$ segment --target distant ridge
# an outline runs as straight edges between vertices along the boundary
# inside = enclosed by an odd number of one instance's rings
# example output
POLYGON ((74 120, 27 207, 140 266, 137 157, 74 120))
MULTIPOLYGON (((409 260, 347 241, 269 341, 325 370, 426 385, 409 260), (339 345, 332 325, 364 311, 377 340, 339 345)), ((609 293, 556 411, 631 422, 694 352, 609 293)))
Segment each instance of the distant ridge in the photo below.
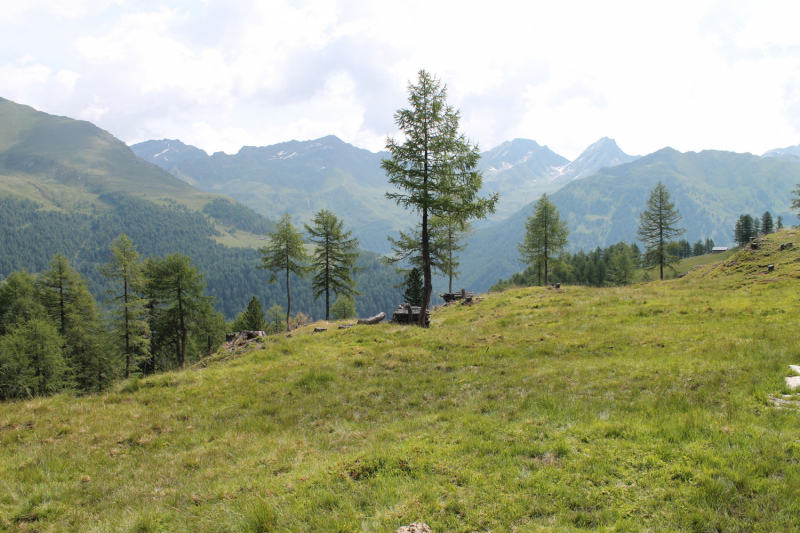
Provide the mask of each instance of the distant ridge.
POLYGON ((619 148, 614 139, 604 137, 591 145, 574 160, 564 167, 561 174, 556 180, 564 185, 571 181, 588 177, 593 175, 598 172, 601 168, 612 167, 633 161, 641 156, 628 155, 619 148))
POLYGON ((774 157, 796 162, 800 162, 800 145, 783 148, 779 148, 770 150, 764 153, 761 157, 774 157))
POLYGON ((132 150, 142 158, 166 169, 175 176, 205 191, 228 195, 268 217, 275 219, 285 212, 290 213, 298 223, 309 222, 315 213, 322 209, 328 209, 340 217, 359 239, 362 247, 380 253, 390 251, 386 236, 411 225, 412 217, 384 195, 391 188, 380 164, 386 153, 374 153, 351 145, 332 135, 317 139, 305 141, 294 140, 267 146, 244 146, 235 154, 216 153, 209 155, 199 149, 174 140, 149 141, 133 145, 132 150))

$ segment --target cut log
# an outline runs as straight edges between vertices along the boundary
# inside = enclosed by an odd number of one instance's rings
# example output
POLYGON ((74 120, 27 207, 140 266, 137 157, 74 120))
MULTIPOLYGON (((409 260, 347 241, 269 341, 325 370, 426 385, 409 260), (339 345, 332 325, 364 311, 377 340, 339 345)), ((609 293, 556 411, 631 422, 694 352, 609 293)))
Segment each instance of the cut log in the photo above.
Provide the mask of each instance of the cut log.
POLYGON ((386 315, 383 311, 377 315, 374 316, 367 319, 358 319, 357 323, 360 324, 369 325, 376 324, 380 322, 385 319, 386 315))
POLYGON ((244 330, 244 331, 232 333, 226 333, 226 342, 236 341, 242 339, 249 340, 260 337, 266 337, 266 333, 263 331, 258 331, 244 330))
POLYGON ((347 329, 352 328, 354 324, 340 324, 338 327, 338 329, 347 329))

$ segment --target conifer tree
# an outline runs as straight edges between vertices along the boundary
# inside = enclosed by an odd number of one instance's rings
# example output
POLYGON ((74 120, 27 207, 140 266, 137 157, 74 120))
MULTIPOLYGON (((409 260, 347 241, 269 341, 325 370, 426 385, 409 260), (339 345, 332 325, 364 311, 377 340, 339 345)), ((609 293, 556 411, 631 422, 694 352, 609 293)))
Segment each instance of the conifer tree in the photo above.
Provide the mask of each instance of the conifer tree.
POLYGON ((0 336, 4 335, 9 332, 17 325, 22 324, 34 317, 43 314, 43 308, 36 298, 35 277, 23 270, 12 272, 0 285, 0 336))
POLYGON ((612 283, 623 285, 631 283, 636 268, 630 248, 623 242, 613 247, 609 263, 608 278, 612 283))
POLYGON ((100 272, 110 280, 117 287, 107 290, 108 294, 113 295, 108 301, 112 308, 111 314, 113 318, 112 325, 115 337, 121 344, 125 359, 125 379, 129 378, 132 366, 148 357, 150 350, 150 332, 145 298, 139 296, 145 287, 144 264, 131 239, 126 234, 121 234, 111 243, 111 256, 109 262, 100 267, 100 272))
POLYGON ((770 212, 766 211, 761 218, 761 229, 764 234, 769 234, 774 232, 774 225, 773 218, 770 212))
POLYGON ((145 265, 145 274, 148 280, 147 291, 152 311, 152 321, 151 330, 159 333, 158 344, 167 351, 170 345, 174 351, 176 363, 181 367, 185 367, 187 348, 190 341, 189 334, 193 332, 201 333, 204 325, 214 313, 211 303, 214 298, 203 295, 206 286, 203 275, 192 264, 192 259, 178 252, 161 259, 149 259, 145 265))
POLYGON ((37 298, 56 327, 64 342, 64 351, 67 364, 77 386, 82 390, 100 390, 113 379, 115 374, 114 363, 108 351, 104 349, 106 332, 100 320, 96 304, 83 279, 72 267, 66 257, 59 253, 54 256, 49 266, 36 281, 37 298))
POLYGON ((419 306, 421 307, 424 301, 424 287, 422 274, 420 267, 414 267, 407 271, 404 284, 405 290, 403 297, 405 301, 413 306, 419 306))
POLYGON ((710 238, 706 238, 705 243, 705 253, 708 254, 712 253, 715 245, 714 240, 710 238))
POLYGON ((272 332, 279 333, 284 330, 282 329, 283 325, 282 320, 285 312, 282 306, 275 304, 266 312, 266 319, 272 332))
POLYGON ((64 339, 58 332, 56 327, 42 316, 38 316, 20 324, 0 339, 0 400, 15 398, 48 395, 67 388, 70 384, 68 367, 63 350, 64 339))
POLYGON ((286 320, 287 330, 290 330, 291 299, 290 282, 290 274, 294 274, 302 278, 306 276, 310 270, 307 264, 310 258, 305 251, 302 237, 292 224, 290 215, 286 212, 277 223, 274 231, 268 234, 270 244, 258 249, 262 256, 262 265, 257 268, 269 270, 272 274, 268 282, 273 283, 277 281, 277 273, 285 272, 286 279, 287 301, 286 320))
POLYGON ((784 226, 782 216, 779 215, 777 218, 776 225, 776 229, 779 230, 784 228, 784 226))
POLYGON ((443 248, 439 255, 443 256, 444 272, 448 277, 448 292, 453 293, 453 279, 458 277, 460 264, 458 258, 458 254, 466 249, 466 245, 463 241, 472 231, 472 226, 470 222, 454 217, 441 217, 432 220, 432 228, 434 232, 441 235, 438 240, 441 242, 440 247, 443 248))
POLYGON ((705 250, 706 248, 702 240, 702 239, 696 242, 693 246, 692 255, 695 256, 700 256, 706 254, 705 250))
POLYGON ((305 227, 315 248, 313 255, 312 266, 316 273, 312 276, 312 289, 314 293, 315 300, 325 294, 325 321, 329 320, 331 303, 330 298, 331 291, 338 296, 352 297, 361 294, 355 290, 356 284, 352 277, 353 273, 359 270, 354 266, 360 254, 357 250, 359 242, 357 238, 352 237, 352 231, 344 231, 343 224, 331 211, 322 210, 315 214, 312 227, 306 223, 305 227))
POLYGON ((670 194, 664 185, 659 181, 651 193, 647 203, 647 207, 644 212, 640 214, 637 235, 640 241, 644 242, 646 249, 643 261, 645 268, 649 270, 658 267, 661 281, 663 278, 663 271, 665 266, 671 267, 673 263, 679 261, 679 257, 667 253, 667 246, 672 238, 683 234, 685 230, 677 227, 683 218, 670 200, 670 194))
MULTIPOLYGON (((455 217, 461 220, 481 218, 494 211, 498 194, 483 199, 477 196, 482 186, 482 174, 477 168, 479 149, 458 132, 459 112, 446 103, 446 89, 438 80, 422 69, 419 73, 417 85, 409 84, 409 108, 396 111, 395 120, 405 139, 401 144, 390 138, 385 146, 391 157, 383 160, 381 165, 390 181, 399 191, 387 193, 387 197, 420 215, 419 240, 411 244, 413 250, 419 253, 423 280, 422 308, 429 307, 432 290, 431 218, 436 217, 455 217)), ((426 326, 424 311, 420 316, 420 325, 426 326)))
POLYGON ((760 217, 756 216, 752 217, 753 223, 753 237, 757 237, 761 235, 762 233, 761 221, 760 217))
POLYGON ((548 271, 549 263, 560 256, 567 244, 567 239, 569 231, 565 222, 560 220, 560 215, 556 207, 550 200, 546 193, 534 204, 534 213, 528 217, 525 223, 526 232, 523 243, 517 244, 521 261, 531 266, 541 267, 543 273, 544 283, 548 283, 548 271))
POLYGON ((265 331, 267 328, 263 310, 260 301, 254 296, 253 296, 241 318, 241 326, 242 330, 255 331, 265 331))
POLYGON ((352 297, 347 295, 340 295, 331 307, 331 312, 335 320, 343 320, 356 317, 356 306, 352 297))
POLYGON ((738 219, 734 229, 734 241, 740 246, 746 246, 749 242, 751 238, 755 237, 753 219, 751 215, 740 215, 739 219, 738 219))

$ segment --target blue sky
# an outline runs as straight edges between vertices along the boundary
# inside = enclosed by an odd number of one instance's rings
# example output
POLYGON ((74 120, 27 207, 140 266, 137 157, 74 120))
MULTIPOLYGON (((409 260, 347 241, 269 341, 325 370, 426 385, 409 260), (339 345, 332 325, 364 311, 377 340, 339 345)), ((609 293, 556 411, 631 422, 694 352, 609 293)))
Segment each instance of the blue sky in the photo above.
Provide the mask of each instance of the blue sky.
POLYGON ((392 112, 405 105, 405 87, 423 67, 447 82, 451 103, 462 110, 462 129, 485 149, 516 137, 532 138, 571 159, 600 137, 611 136, 629 154, 646 154, 668 145, 682 151, 716 149, 758 153, 800 142, 800 2, 610 1, 507 2, 431 1, 383 2, 319 0, 297 1, 250 1, 0 0, 0 96, 49 112, 92 121, 129 143, 155 138, 177 138, 211 152, 335 134, 346 141, 375 151, 382 147, 387 135, 395 135, 392 112))

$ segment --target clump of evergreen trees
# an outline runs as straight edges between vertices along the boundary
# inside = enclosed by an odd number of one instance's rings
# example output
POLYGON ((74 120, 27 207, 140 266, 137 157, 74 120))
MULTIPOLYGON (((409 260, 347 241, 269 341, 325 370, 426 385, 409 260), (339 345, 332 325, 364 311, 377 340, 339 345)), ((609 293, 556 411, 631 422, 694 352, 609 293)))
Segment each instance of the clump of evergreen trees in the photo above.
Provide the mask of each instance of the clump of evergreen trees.
POLYGON ((100 269, 110 282, 107 316, 102 313, 83 278, 63 254, 55 253, 46 269, 36 277, 23 270, 12 272, 0 285, 0 400, 47 395, 63 391, 91 392, 105 390, 115 379, 177 368, 214 350, 224 338, 224 320, 221 314, 213 310, 212 299, 204 294, 205 286, 203 276, 188 257, 180 254, 142 260, 131 240, 124 234, 113 241, 110 261, 100 269))
MULTIPOLYGON (((557 262, 552 263, 548 277, 548 283, 556 283, 595 286, 622 285, 633 282, 636 270, 643 267, 643 255, 639 246, 635 243, 631 244, 622 242, 603 248, 598 247, 590 252, 563 253, 557 262)), ((499 280, 489 291, 498 291, 514 286, 534 286, 544 284, 543 270, 535 264, 505 280, 499 280)), ((668 254, 683 258, 702 255, 713 252, 714 240, 709 238, 691 245, 685 240, 669 242, 665 248, 668 254)))
POLYGON ((767 211, 760 217, 747 214, 742 215, 738 218, 734 228, 734 241, 740 246, 744 246, 749 243, 751 238, 755 238, 762 235, 766 235, 775 231, 783 228, 783 221, 781 216, 777 216, 777 224, 769 211, 767 211))

